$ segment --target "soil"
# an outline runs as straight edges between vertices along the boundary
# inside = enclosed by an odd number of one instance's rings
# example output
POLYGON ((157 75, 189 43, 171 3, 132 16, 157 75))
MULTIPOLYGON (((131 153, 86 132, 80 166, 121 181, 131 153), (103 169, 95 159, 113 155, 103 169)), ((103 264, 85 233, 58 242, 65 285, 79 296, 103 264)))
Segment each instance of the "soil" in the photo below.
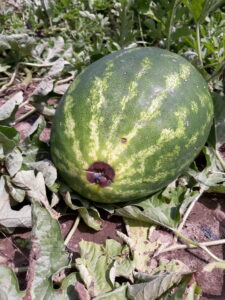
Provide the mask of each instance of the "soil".
MULTIPOLYGON (((187 221, 183 230, 183 234, 192 239, 198 241, 211 241, 225 238, 225 196, 218 194, 205 194, 196 204, 187 221)), ((169 260, 174 258, 180 260, 190 267, 195 273, 195 277, 203 292, 201 300, 225 300, 225 274, 223 270, 217 269, 211 272, 202 272, 203 267, 212 260, 202 249, 189 249, 187 250, 179 250, 164 253, 156 257, 157 261, 162 258, 169 260)), ((116 235, 116 230, 126 232, 125 227, 121 218, 117 216, 103 213, 102 218, 104 219, 103 230, 97 232, 89 228, 81 221, 76 231, 68 245, 68 251, 73 253, 74 258, 79 257, 79 248, 78 244, 81 239, 98 243, 103 243, 107 238, 112 238, 122 243, 120 238, 116 235)), ((29 251, 27 247, 21 247, 22 242, 27 240, 30 236, 30 231, 18 229, 13 233, 5 235, 3 232, 0 236, 0 264, 7 264, 13 268, 23 267, 28 265, 29 251)), ((76 214, 68 214, 60 218, 61 228, 63 237, 65 237, 71 228, 76 218, 76 214)), ((171 234, 159 227, 154 233, 151 239, 159 239, 163 242, 172 242, 173 238, 171 234)), ((225 246, 218 245, 210 247, 210 250, 221 259, 225 259, 225 246)), ((25 273, 19 273, 19 280, 21 289, 26 289, 26 284, 25 273)))

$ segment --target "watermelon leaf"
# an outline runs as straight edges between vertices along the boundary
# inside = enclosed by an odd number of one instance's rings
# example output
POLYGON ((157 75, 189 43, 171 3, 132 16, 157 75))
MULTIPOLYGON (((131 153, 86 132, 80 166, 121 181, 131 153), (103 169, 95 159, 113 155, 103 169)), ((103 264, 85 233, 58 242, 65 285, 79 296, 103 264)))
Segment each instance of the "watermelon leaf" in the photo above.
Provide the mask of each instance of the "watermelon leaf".
POLYGON ((102 220, 98 211, 94 206, 91 206, 90 202, 78 195, 72 192, 70 192, 70 189, 65 185, 63 185, 63 189, 61 187, 61 193, 63 191, 64 200, 67 205, 73 210, 78 210, 79 213, 81 217, 86 224, 88 226, 97 231, 102 230, 103 226, 103 220, 102 220), (76 204, 74 203, 79 202, 76 204))
POLYGON ((51 188, 54 184, 57 178, 57 171, 56 169, 50 160, 46 159, 43 160, 35 162, 31 162, 27 164, 30 168, 37 171, 42 173, 45 180, 45 183, 47 187, 51 189, 51 188))
POLYGON ((181 281, 184 276, 190 274, 190 272, 172 272, 174 273, 169 273, 156 275, 144 274, 139 273, 136 275, 136 279, 140 282, 135 284, 128 287, 128 297, 135 300, 154 300, 160 297, 165 292, 176 284, 177 284, 181 281))
POLYGON ((217 158, 215 150, 211 147, 203 147, 203 152, 205 156, 206 162, 206 167, 200 172, 193 163, 190 169, 189 167, 188 174, 192 176, 204 190, 208 190, 216 192, 225 193, 225 175, 222 164, 221 163, 219 159, 217 158))
POLYGON ((0 291, 1 299, 6 299, 22 300, 25 294, 25 292, 19 290, 19 284, 16 276, 12 270, 9 267, 5 265, 1 265, 0 268, 0 291))
POLYGON ((202 291, 201 289, 196 282, 193 282, 190 287, 189 287, 187 296, 183 299, 186 300, 200 300, 201 294, 202 296, 202 291))
POLYGON ((179 300, 183 299, 183 296, 185 292, 187 285, 187 280, 182 280, 182 281, 178 286, 176 291, 172 296, 170 293, 166 293, 164 299, 167 300, 179 300))
POLYGON ((97 231, 102 230, 103 228, 103 220, 102 220, 98 211, 98 210, 93 207, 88 209, 84 207, 78 209, 80 215, 86 224, 88 226, 97 231))
POLYGON ((99 244, 82 240, 79 244, 81 258, 76 258, 76 266, 80 273, 81 278, 89 292, 92 297, 111 291, 115 287, 115 276, 122 276, 127 277, 129 272, 131 275, 134 267, 132 260, 128 257, 129 249, 126 245, 124 246, 112 239, 107 239, 104 246, 99 244))
POLYGON ((19 141, 19 137, 20 135, 15 128, 6 126, 0 125, 0 145, 2 146, 4 154, 6 154, 10 152, 18 145, 19 141))
MULTIPOLYGON (((129 219, 124 218, 125 223, 126 225, 126 229, 130 240, 129 245, 131 249, 135 266, 135 269, 142 272, 151 272, 152 268, 149 263, 151 258, 151 254, 157 249, 160 244, 156 241, 157 242, 151 242, 149 239, 150 226, 149 223, 143 222, 139 220, 135 220, 129 219)), ((127 241, 124 238, 125 242, 127 241)))
POLYGON ((95 300, 110 300, 119 299, 123 300, 128 299, 127 296, 127 287, 130 285, 126 284, 121 286, 120 287, 115 289, 112 291, 96 297, 92 299, 95 300))
POLYGON ((42 159, 46 156, 45 155, 49 153, 49 150, 46 143, 45 143, 40 140, 40 136, 46 125, 46 124, 45 120, 43 116, 40 116, 33 124, 29 130, 29 131, 26 138, 20 146, 20 147, 23 152, 23 162, 26 164, 42 159))
POLYGON ((22 189, 15 186, 11 181, 10 177, 8 176, 4 176, 6 183, 6 187, 8 188, 6 188, 11 198, 17 202, 21 203, 24 200, 25 196, 25 190, 22 189))
POLYGON ((22 154, 18 148, 14 148, 11 152, 6 155, 5 161, 5 165, 7 170, 11 177, 13 177, 21 168, 23 160, 22 154))
MULTIPOLYGON (((26 297, 31 294, 36 299, 63 299, 63 296, 67 295, 65 290, 60 293, 53 289, 53 286, 51 278, 58 270, 67 266, 69 262, 69 257, 65 250, 64 243, 61 233, 58 221, 52 218, 47 210, 41 207, 39 203, 35 202, 32 206, 32 218, 33 222, 32 233, 32 246, 30 260, 30 266, 28 272, 28 287, 26 291, 26 297)), ((75 278, 73 278, 75 284, 75 278)))
POLYGON ((0 179, 0 224, 7 228, 24 227, 31 227, 31 209, 30 205, 26 205, 24 206, 19 210, 14 210, 11 208, 10 201, 10 195, 7 193, 5 181, 3 175, 0 179))
POLYGON ((213 125, 209 141, 212 146, 216 149, 216 154, 218 157, 225 170, 225 118, 225 102, 224 97, 220 95, 217 93, 213 93, 212 96, 213 96, 214 104, 214 125, 213 125))
POLYGON ((212 12, 218 8, 223 2, 223 0, 197 0, 199 1, 191 0, 183 0, 183 3, 187 6, 190 11, 192 15, 195 20, 195 22, 200 24, 204 21, 208 14, 212 12))
POLYGON ((161 191, 146 199, 137 202, 133 202, 133 204, 122 207, 115 210, 116 214, 124 217, 142 221, 152 224, 156 224, 161 225, 170 229, 178 226, 181 220, 181 213, 185 210, 184 205, 189 203, 195 195, 191 190, 181 186, 176 187, 172 187, 168 186, 167 188, 161 191))
POLYGON ((23 95, 22 90, 14 95, 3 104, 0 108, 0 121, 2 125, 8 125, 13 119, 17 110, 19 103, 20 105, 23 101, 23 95))
POLYGON ((54 299, 61 300, 78 299, 78 298, 75 292, 74 286, 77 281, 77 273, 72 273, 61 282, 61 286, 58 290, 53 288, 52 277, 57 278, 58 271, 65 268, 69 262, 69 254, 66 253, 65 248, 58 221, 52 218, 46 209, 42 208, 37 202, 32 205, 32 219, 33 223, 32 234, 32 245, 30 259, 30 264, 28 270, 28 286, 25 292, 21 292, 19 289, 18 282, 15 275, 11 269, 5 266, 0 266, 0 289, 1 295, 5 295, 6 299, 16 299, 20 300, 25 299, 22 297, 29 298, 31 294, 33 299, 54 299))

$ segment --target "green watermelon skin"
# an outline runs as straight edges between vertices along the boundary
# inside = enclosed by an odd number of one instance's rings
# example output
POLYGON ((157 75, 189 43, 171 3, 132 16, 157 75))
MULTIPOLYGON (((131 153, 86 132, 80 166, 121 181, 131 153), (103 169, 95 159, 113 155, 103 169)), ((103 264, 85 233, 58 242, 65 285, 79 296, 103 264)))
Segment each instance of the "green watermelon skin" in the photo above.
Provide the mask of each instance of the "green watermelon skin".
POLYGON ((105 203, 111 203, 139 199, 151 194, 166 186, 175 179, 190 165, 205 143, 211 127, 213 116, 213 103, 205 81, 200 73, 184 58, 168 51, 152 47, 121 50, 108 55, 93 63, 80 74, 71 85, 58 106, 52 128, 51 137, 51 152, 52 158, 63 180, 73 189, 85 197, 94 201, 105 203), (90 182, 87 173, 94 162, 104 162, 113 169, 114 175, 111 182, 108 186, 102 187, 98 181, 90 182))

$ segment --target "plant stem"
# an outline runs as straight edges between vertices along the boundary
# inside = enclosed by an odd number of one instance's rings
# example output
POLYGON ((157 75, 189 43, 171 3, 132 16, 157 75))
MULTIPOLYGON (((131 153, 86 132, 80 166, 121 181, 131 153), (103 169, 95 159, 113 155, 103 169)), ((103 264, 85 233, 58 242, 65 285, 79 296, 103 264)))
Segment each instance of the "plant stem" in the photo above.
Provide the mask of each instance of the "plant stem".
POLYGON ((202 189, 201 187, 199 193, 196 197, 191 203, 185 213, 183 217, 183 219, 178 228, 178 232, 182 232, 181 231, 184 225, 192 210, 194 206, 199 199, 202 195, 204 191, 203 187, 202 189))
POLYGON ((197 247, 199 246, 199 243, 192 240, 186 237, 178 231, 177 230, 173 230, 174 234, 181 239, 188 245, 193 245, 197 247))
POLYGON ((0 93, 6 90, 8 86, 9 87, 13 83, 17 73, 20 66, 21 65, 37 67, 50 67, 54 65, 55 63, 56 62, 50 63, 41 64, 31 63, 23 62, 19 62, 16 67, 14 72, 11 77, 10 81, 2 86, 0 90, 0 93))
POLYGON ((219 258, 212 253, 206 246, 201 244, 201 243, 193 241, 194 240, 191 240, 183 235, 179 232, 175 230, 173 230, 174 234, 175 234, 185 242, 188 246, 192 245, 196 247, 198 247, 205 251, 208 255, 216 261, 221 262, 225 262, 225 261, 219 258))
POLYGON ((199 244, 199 247, 205 251, 208 255, 216 261, 219 262, 225 262, 224 260, 219 258, 210 251, 206 246, 202 245, 199 244))
POLYGON ((64 242, 64 245, 67 246, 72 237, 76 230, 79 224, 80 220, 80 216, 79 213, 75 221, 73 226, 67 236, 64 242))
POLYGON ((174 0, 174 2, 172 10, 170 17, 168 32, 167 40, 166 45, 166 49, 170 50, 168 49, 170 49, 171 37, 172 28, 175 14, 178 2, 180 1, 178 0, 174 0))
POLYGON ((171 251, 186 249, 191 248, 196 248, 200 246, 200 247, 204 246, 206 247, 220 245, 225 244, 225 239, 221 239, 221 240, 212 241, 208 242, 204 242, 198 243, 200 245, 195 245, 191 244, 187 245, 181 244, 176 244, 169 247, 161 250, 160 252, 155 255, 156 257, 159 254, 171 251))
POLYGON ((56 82, 55 86, 66 83, 74 79, 76 75, 76 73, 74 73, 74 74, 64 79, 60 80, 56 82))
POLYGON ((15 120, 14 124, 18 124, 17 123, 22 121, 35 112, 36 112, 37 109, 33 107, 33 108, 26 113, 24 114, 20 117, 15 120))
POLYGON ((197 21, 196 26, 196 33, 197 45, 198 59, 199 57, 200 66, 203 67, 202 53, 201 50, 200 34, 200 25, 197 21))
POLYGON ((17 64, 17 65, 14 72, 11 77, 10 81, 1 87, 0 92, 2 92, 8 88, 6 87, 8 87, 13 83, 16 76, 16 74, 19 68, 19 64, 17 64))
POLYGON ((41 64, 35 63, 21 62, 18 64, 22 65, 34 67, 50 67, 54 65, 55 63, 56 62, 50 63, 39 63, 41 64))
POLYGON ((141 37, 144 47, 146 47, 146 45, 144 39, 143 31, 141 23, 140 15, 138 13, 138 18, 139 28, 141 36, 141 37))

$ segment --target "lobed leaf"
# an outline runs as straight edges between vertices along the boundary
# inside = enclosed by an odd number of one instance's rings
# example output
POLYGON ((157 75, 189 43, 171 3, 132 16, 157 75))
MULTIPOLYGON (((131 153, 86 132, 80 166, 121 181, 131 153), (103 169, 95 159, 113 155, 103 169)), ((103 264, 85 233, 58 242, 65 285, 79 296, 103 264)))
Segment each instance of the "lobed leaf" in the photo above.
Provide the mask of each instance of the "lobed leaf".
POLYGON ((176 187, 172 187, 168 186, 167 188, 161 191, 146 199, 140 201, 132 202, 133 204, 122 207, 115 210, 116 214, 124 217, 142 221, 152 224, 152 223, 156 224, 161 225, 168 228, 176 228, 179 224, 181 220, 180 208, 185 201, 190 201, 191 192, 185 187, 180 186, 176 187))
POLYGON ((0 145, 2 146, 4 154, 6 154, 12 151, 19 143, 19 137, 20 135, 15 128, 11 127, 5 126, 0 125, 0 145))
POLYGON ((3 175, 0 179, 0 224, 7 228, 26 227, 31 227, 31 209, 30 205, 26 205, 24 206, 19 210, 14 210, 11 208, 10 201, 10 197, 6 190, 5 181, 3 175))
POLYGON ((0 299, 5 300, 9 300, 11 299, 16 300, 20 300, 24 299, 25 292, 23 290, 22 293, 19 289, 19 284, 16 276, 12 270, 7 266, 3 265, 2 265, 0 267, 0 299))
POLYGON ((23 94, 21 90, 20 92, 18 92, 5 102, 0 108, 0 120, 1 124, 4 124, 8 125, 11 120, 12 122, 13 117, 11 117, 12 114, 16 112, 18 105, 22 103, 23 101, 23 94), (4 122, 1 121, 5 120, 4 121, 4 122))
POLYGON ((65 291, 62 295, 61 291, 54 290, 51 278, 54 274, 62 268, 67 266, 69 261, 68 255, 65 250, 64 243, 61 233, 58 221, 52 218, 47 210, 41 207, 39 203, 36 202, 32 204, 32 220, 33 224, 32 229, 32 247, 30 260, 30 264, 28 272, 28 287, 26 291, 26 298, 29 294, 34 299, 68 299, 69 296, 65 297, 65 291))
POLYGON ((132 272, 134 266, 133 265, 132 261, 125 257, 125 253, 129 253, 127 246, 123 246, 119 243, 114 240, 110 239, 105 241, 105 246, 91 242, 89 242, 82 240, 79 244, 80 248, 80 252, 81 258, 76 259, 76 265, 79 271, 80 271, 80 275, 85 285, 89 292, 92 297, 97 296, 110 291, 114 288, 114 280, 110 274, 110 270, 112 273, 112 268, 114 273, 113 277, 127 275, 128 272, 132 272))
POLYGON ((135 300, 154 300, 160 297, 165 292, 176 284, 180 282, 184 275, 186 275, 189 273, 175 272, 173 273, 164 274, 156 275, 148 275, 144 274, 144 278, 143 276, 142 279, 140 274, 138 274, 138 280, 145 281, 140 283, 139 283, 132 285, 128 287, 128 297, 135 300))

